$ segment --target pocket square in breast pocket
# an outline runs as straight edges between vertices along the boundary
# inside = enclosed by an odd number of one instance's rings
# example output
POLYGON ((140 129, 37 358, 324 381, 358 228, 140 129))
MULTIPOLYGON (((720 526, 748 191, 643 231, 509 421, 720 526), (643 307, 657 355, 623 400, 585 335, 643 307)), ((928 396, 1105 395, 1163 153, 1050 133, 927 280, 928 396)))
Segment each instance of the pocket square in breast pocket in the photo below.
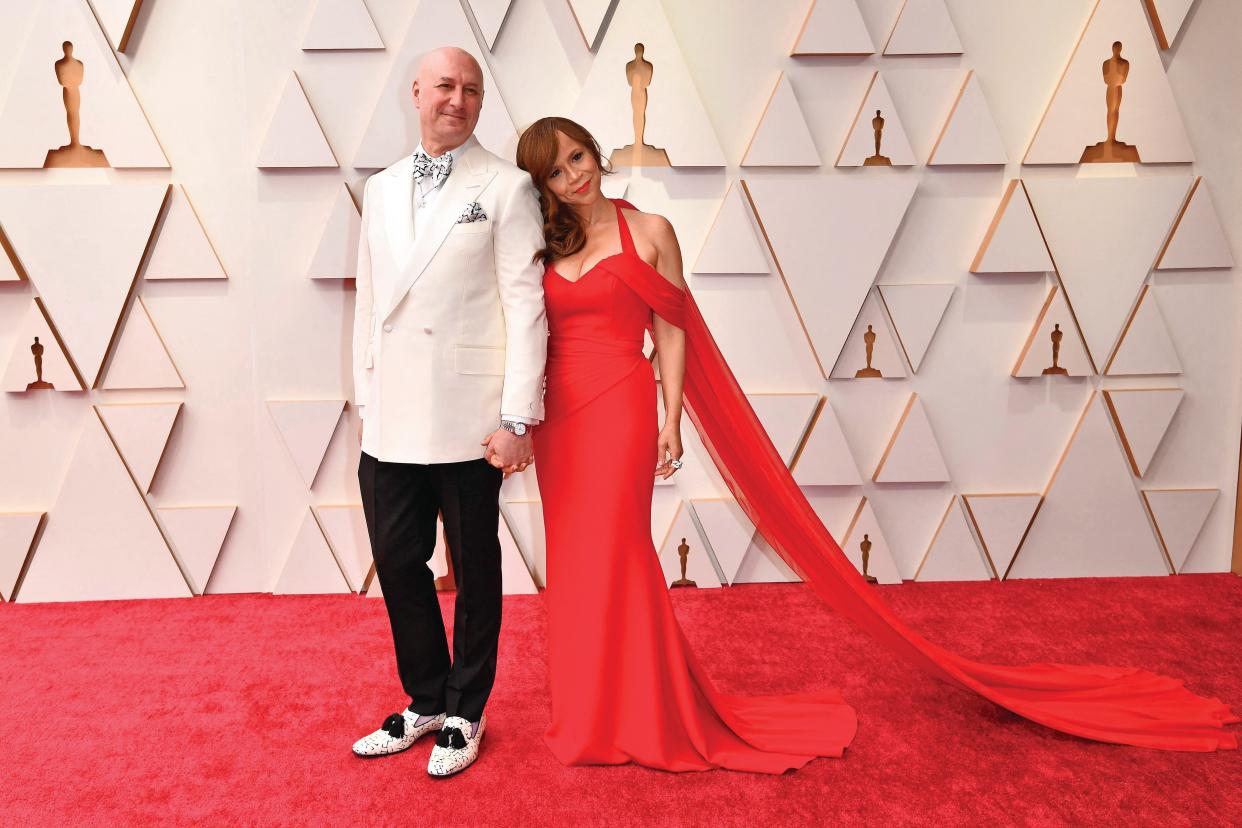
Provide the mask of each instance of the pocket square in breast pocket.
POLYGON ((458 218, 456 223, 469 223, 488 220, 488 217, 478 202, 470 202, 464 208, 458 218))

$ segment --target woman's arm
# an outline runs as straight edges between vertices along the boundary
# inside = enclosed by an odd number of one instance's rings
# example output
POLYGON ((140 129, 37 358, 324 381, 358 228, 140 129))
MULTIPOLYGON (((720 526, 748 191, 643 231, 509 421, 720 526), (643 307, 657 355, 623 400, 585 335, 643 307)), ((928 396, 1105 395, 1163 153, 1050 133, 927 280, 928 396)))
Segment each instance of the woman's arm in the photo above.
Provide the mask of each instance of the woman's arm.
MULTIPOLYGON (((677 470, 668 461, 681 459, 683 452, 680 434, 680 426, 683 407, 683 383, 685 367, 685 337, 682 329, 655 315, 653 319, 653 339, 655 344, 665 408, 665 422, 660 431, 656 474, 668 479, 677 470)), ((681 252, 673 227, 667 218, 649 214, 646 218, 651 231, 650 237, 656 250, 655 269, 671 283, 679 288, 684 288, 681 252)))

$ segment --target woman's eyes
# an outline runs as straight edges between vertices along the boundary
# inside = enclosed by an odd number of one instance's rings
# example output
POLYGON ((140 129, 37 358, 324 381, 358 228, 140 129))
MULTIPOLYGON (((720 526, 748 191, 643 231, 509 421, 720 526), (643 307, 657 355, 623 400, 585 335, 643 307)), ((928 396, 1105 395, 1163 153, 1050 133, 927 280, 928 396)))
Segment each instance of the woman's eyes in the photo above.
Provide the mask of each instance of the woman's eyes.
POLYGON ((583 157, 583 153, 580 151, 573 156, 572 160, 576 162, 580 160, 583 157))
POLYGON ((559 175, 560 171, 559 169, 555 169, 549 174, 549 178, 553 178, 559 175))

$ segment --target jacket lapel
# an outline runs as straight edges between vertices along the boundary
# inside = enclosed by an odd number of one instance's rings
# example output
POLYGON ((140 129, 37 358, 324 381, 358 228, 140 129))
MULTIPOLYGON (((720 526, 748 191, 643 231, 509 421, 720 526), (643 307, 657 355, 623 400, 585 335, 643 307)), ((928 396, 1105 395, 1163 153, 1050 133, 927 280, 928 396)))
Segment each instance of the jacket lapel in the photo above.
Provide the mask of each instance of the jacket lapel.
MULTIPOLYGON (((433 209, 433 214, 422 233, 417 234, 402 267, 384 316, 391 314, 428 266, 440 248, 467 203, 477 200, 483 190, 496 174, 487 162, 488 153, 476 144, 463 153, 460 168, 450 175, 437 197, 433 209)), ((412 174, 404 176, 408 181, 393 182, 398 193, 391 198, 404 198, 406 192, 410 200, 403 202, 404 213, 408 218, 411 234, 413 230, 413 183, 412 174)))

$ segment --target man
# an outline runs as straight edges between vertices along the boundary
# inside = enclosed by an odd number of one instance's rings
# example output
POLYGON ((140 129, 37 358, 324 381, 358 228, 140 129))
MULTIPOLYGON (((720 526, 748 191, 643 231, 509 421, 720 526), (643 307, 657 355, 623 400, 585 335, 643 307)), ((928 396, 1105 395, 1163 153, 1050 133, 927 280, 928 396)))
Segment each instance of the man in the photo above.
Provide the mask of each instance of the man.
POLYGON ((544 243, 538 199, 528 175, 482 148, 473 136, 484 96, 482 71, 472 56, 458 48, 442 48, 425 55, 411 90, 419 115, 421 142, 415 153, 370 178, 365 187, 359 253, 353 343, 355 396, 362 421, 359 475, 365 518, 392 629, 399 677, 412 702, 352 747, 359 756, 389 755, 405 750, 425 733, 438 732, 427 770, 434 776, 449 776, 475 761, 487 721, 483 711, 495 677, 501 606, 501 555, 498 537, 499 490, 504 474, 524 470, 532 460, 531 428, 543 417, 542 392, 547 340, 541 269, 531 258, 544 243), (436 544, 437 515, 441 513, 457 586, 452 663, 429 562, 436 544))

